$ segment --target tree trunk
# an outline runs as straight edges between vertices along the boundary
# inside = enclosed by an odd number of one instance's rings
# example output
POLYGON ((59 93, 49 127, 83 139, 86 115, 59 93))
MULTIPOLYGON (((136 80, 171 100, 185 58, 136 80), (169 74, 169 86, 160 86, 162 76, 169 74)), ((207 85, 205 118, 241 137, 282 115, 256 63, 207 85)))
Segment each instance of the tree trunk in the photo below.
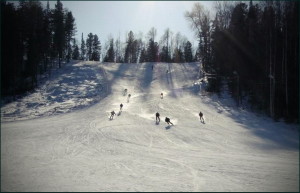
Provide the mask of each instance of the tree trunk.
POLYGON ((59 52, 59 68, 61 68, 61 54, 59 52))
POLYGON ((272 34, 270 29, 270 37, 269 52, 269 70, 270 86, 270 105, 269 103, 270 107, 269 106, 270 110, 270 115, 273 119, 273 114, 274 116, 273 111, 274 113, 273 106, 273 86, 272 81, 273 83, 272 79, 274 78, 272 75, 272 34))
POLYGON ((289 110, 288 105, 289 101, 288 100, 288 80, 287 65, 287 51, 288 53, 287 44, 288 39, 287 36, 287 27, 286 25, 285 34, 285 97, 286 101, 285 99, 286 107, 286 115, 287 117, 289 113, 288 112, 289 110))

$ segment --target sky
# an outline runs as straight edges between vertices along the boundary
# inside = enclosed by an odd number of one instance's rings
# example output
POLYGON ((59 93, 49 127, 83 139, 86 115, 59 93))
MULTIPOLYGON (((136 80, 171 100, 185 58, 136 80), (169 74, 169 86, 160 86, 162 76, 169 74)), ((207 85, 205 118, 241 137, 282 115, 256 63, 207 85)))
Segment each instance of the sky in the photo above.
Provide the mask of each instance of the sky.
MULTIPOLYGON (((120 36, 121 41, 124 42, 126 37, 130 30, 135 34, 135 37, 140 37, 141 35, 145 38, 150 29, 153 27, 157 30, 157 35, 154 41, 159 41, 164 32, 168 27, 175 34, 178 32, 187 37, 187 39, 196 45, 196 39, 188 21, 185 19, 184 14, 187 11, 191 11, 194 3, 200 1, 62 1, 63 7, 71 11, 75 19, 77 30, 76 37, 80 44, 82 32, 85 40, 88 33, 97 34, 100 39, 102 48, 111 36, 114 40, 120 36)), ((211 9, 213 6, 213 1, 202 1, 200 2, 206 9, 211 9)), ((54 8, 57 1, 50 1, 50 8, 54 8)), ((46 6, 46 0, 44 3, 46 6)))

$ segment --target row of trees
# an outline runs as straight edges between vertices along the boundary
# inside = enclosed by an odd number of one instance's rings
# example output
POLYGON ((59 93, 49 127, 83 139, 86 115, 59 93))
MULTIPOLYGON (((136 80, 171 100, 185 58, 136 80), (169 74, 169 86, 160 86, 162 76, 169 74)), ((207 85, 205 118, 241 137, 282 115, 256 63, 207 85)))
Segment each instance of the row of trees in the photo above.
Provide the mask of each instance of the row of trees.
POLYGON ((223 80, 227 80, 229 88, 238 105, 246 101, 250 103, 253 108, 265 111, 274 119, 284 118, 288 121, 295 121, 299 122, 299 1, 269 1, 256 3, 255 6, 251 0, 249 4, 241 2, 236 3, 230 2, 218 2, 216 5, 216 16, 211 20, 209 13, 198 2, 191 11, 187 11, 185 16, 200 39, 198 49, 205 74, 215 75, 209 79, 210 85, 209 90, 216 92, 220 91, 223 80))
POLYGON ((76 47, 71 48, 75 40, 73 37, 76 31, 75 20, 71 11, 64 9, 60 0, 58 0, 54 9, 50 9, 48 3, 45 9, 39 1, 20 1, 17 7, 14 4, 1 1, 1 41, 2 45, 1 54, 1 95, 15 95, 34 88, 37 84, 37 79, 38 75, 47 71, 57 62, 59 69, 62 64, 62 60, 69 60, 73 57, 79 54, 79 52, 76 53, 76 47))
POLYGON ((188 41, 185 37, 178 33, 173 38, 173 33, 168 29, 165 30, 165 32, 161 38, 160 42, 155 42, 156 32, 156 28, 151 28, 147 35, 146 40, 146 44, 141 37, 136 38, 134 33, 131 31, 129 32, 124 45, 119 39, 114 42, 113 38, 109 39, 109 45, 105 54, 103 62, 124 62, 128 63, 147 62, 190 62, 195 61, 196 57, 194 55, 191 42, 188 41))
POLYGON ((1 86, 2 90, 1 95, 16 95, 37 87, 38 75, 46 72, 50 72, 53 67, 62 67, 62 61, 70 62, 70 59, 100 61, 102 57, 104 62, 124 62, 128 63, 145 62, 191 62, 197 60, 193 53, 192 44, 183 36, 179 33, 174 35, 170 29, 166 29, 159 42, 155 41, 157 29, 153 28, 148 32, 145 43, 140 35, 137 39, 135 34, 131 31, 128 33, 125 43, 121 42, 120 38, 115 41, 110 37, 109 42, 107 47, 106 45, 101 58, 101 43, 98 36, 92 33, 87 34, 86 39, 82 33, 80 46, 74 37, 76 32, 75 18, 73 17, 72 12, 64 8, 60 0, 57 0, 54 10, 49 8, 49 1, 45 9, 39 1, 21 1, 17 4, 9 3, 3 0, 1 3, 2 32, 1 37, 2 44, 6 48, 1 50, 1 86))
MULTIPOLYGON (((149 38, 147 43, 144 42, 141 37, 136 38, 134 33, 131 30, 128 34, 125 43, 121 42, 120 38, 115 41, 113 38, 109 38, 104 50, 103 58, 103 62, 124 62, 128 63, 157 62, 192 62, 196 60, 196 57, 193 52, 192 45, 185 37, 178 33, 173 38, 171 30, 169 29, 166 30, 159 43, 154 41, 156 34, 156 29, 152 28, 148 33, 146 39, 149 38)), ((98 41, 98 36, 91 33, 89 33, 85 42, 84 38, 82 33, 81 47, 80 52, 80 56, 72 59, 88 60, 99 61, 100 57, 101 47, 99 39, 98 41)), ((75 47, 78 48, 77 44, 75 47)))

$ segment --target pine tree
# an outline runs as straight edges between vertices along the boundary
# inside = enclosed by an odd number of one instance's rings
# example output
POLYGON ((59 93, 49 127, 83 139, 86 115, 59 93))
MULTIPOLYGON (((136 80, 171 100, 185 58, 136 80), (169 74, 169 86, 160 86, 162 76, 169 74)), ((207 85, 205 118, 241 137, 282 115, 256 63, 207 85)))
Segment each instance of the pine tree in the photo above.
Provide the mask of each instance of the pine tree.
POLYGON ((87 54, 87 58, 90 62, 92 60, 93 46, 93 41, 94 37, 92 33, 89 33, 86 41, 87 54))
POLYGON ((184 62, 183 52, 182 51, 180 47, 178 49, 176 46, 174 50, 173 61, 176 63, 184 62))
POLYGON ((86 47, 85 42, 83 38, 83 34, 82 32, 81 44, 81 48, 80 51, 81 49, 80 58, 81 60, 85 60, 86 58, 86 47))
POLYGON ((41 52, 44 53, 43 58, 44 65, 43 66, 43 72, 45 72, 48 70, 49 60, 51 55, 52 37, 52 29, 50 24, 51 18, 51 12, 49 6, 49 0, 47 3, 47 7, 44 11, 43 22, 42 33, 41 52))
POLYGON ((75 18, 73 16, 71 11, 69 12, 67 12, 65 16, 65 38, 66 42, 67 54, 66 58, 68 63, 71 57, 72 57, 72 53, 71 44, 72 38, 75 34, 76 29, 75 24, 75 18))
POLYGON ((110 45, 105 57, 104 62, 115 62, 115 56, 114 45, 114 41, 112 38, 110 41, 110 45))
POLYGON ((74 37, 73 42, 72 49, 73 47, 72 56, 73 61, 74 60, 78 60, 80 57, 79 48, 76 42, 76 40, 74 37))
POLYGON ((157 49, 155 43, 153 40, 154 39, 150 39, 148 44, 147 53, 147 62, 156 62, 156 57, 157 51, 156 53, 157 49))
POLYGON ((54 48, 57 54, 58 54, 59 64, 59 68, 61 68, 61 60, 63 56, 63 52, 65 48, 65 42, 64 23, 64 17, 63 6, 60 0, 57 0, 57 2, 55 6, 53 22, 54 22, 54 43, 55 47, 54 48))
POLYGON ((43 41, 43 33, 42 35, 43 28, 42 23, 43 25, 43 17, 44 13, 40 2, 27 2, 22 5, 25 6, 20 8, 22 11, 21 15, 24 20, 23 19, 24 24, 26 24, 25 28, 25 32, 23 35, 25 36, 24 40, 26 51, 27 56, 26 69, 26 76, 29 76, 31 80, 31 83, 29 87, 26 85, 27 88, 32 89, 37 85, 37 76, 39 72, 39 63, 44 55, 41 51, 42 46, 41 45, 41 41, 43 41))
POLYGON ((93 36, 92 47, 92 56, 91 60, 96 61, 100 61, 101 45, 100 40, 99 40, 97 35, 96 34, 93 36))
POLYGON ((160 54, 160 61, 163 62, 167 62, 168 60, 168 50, 166 46, 163 46, 161 50, 159 56, 160 54))
POLYGON ((131 30, 128 34, 127 43, 125 50, 125 62, 128 63, 133 63, 135 58, 134 56, 135 52, 135 45, 134 41, 135 41, 133 32, 131 30))
POLYGON ((185 62, 192 62, 193 60, 192 45, 189 41, 187 41, 184 48, 184 54, 185 62))
POLYGON ((141 51, 139 62, 142 63, 146 62, 147 60, 146 59, 147 55, 146 57, 146 50, 144 46, 141 51))

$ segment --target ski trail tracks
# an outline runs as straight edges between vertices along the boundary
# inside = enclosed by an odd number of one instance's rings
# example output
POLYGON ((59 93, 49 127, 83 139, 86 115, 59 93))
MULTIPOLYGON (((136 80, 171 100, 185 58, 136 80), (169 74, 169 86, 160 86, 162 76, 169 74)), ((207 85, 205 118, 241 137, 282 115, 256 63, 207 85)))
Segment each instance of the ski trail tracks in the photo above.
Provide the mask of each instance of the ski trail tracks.
POLYGON ((233 115, 226 111, 220 113, 209 98, 200 96, 199 89, 193 85, 197 77, 199 69, 199 63, 178 64, 168 63, 144 63, 140 64, 112 63, 100 63, 97 76, 102 76, 103 98, 97 103, 89 107, 65 114, 26 121, 4 124, 1 133, 2 146, 1 147, 2 191, 155 191, 166 191, 187 192, 212 191, 299 191, 299 153, 297 147, 298 143, 294 133, 283 132, 289 141, 297 141, 293 144, 282 141, 273 141, 265 137, 276 135, 275 131, 280 131, 280 125, 274 124, 275 129, 264 135, 258 135, 257 131, 261 132, 267 130, 265 120, 259 119, 255 123, 261 125, 259 129, 240 121, 239 117, 233 115), (200 123, 198 114, 201 109, 207 120, 206 124, 200 123), (175 126, 168 126, 164 121, 165 117, 169 117, 175 126), (160 123, 155 122, 155 112, 160 112, 160 123), (112 110, 117 113, 111 121, 109 117, 112 110), (124 89, 128 89, 127 95, 123 95, 124 89), (120 112, 120 103, 124 105, 120 112), (160 93, 165 94, 162 100, 160 93))

